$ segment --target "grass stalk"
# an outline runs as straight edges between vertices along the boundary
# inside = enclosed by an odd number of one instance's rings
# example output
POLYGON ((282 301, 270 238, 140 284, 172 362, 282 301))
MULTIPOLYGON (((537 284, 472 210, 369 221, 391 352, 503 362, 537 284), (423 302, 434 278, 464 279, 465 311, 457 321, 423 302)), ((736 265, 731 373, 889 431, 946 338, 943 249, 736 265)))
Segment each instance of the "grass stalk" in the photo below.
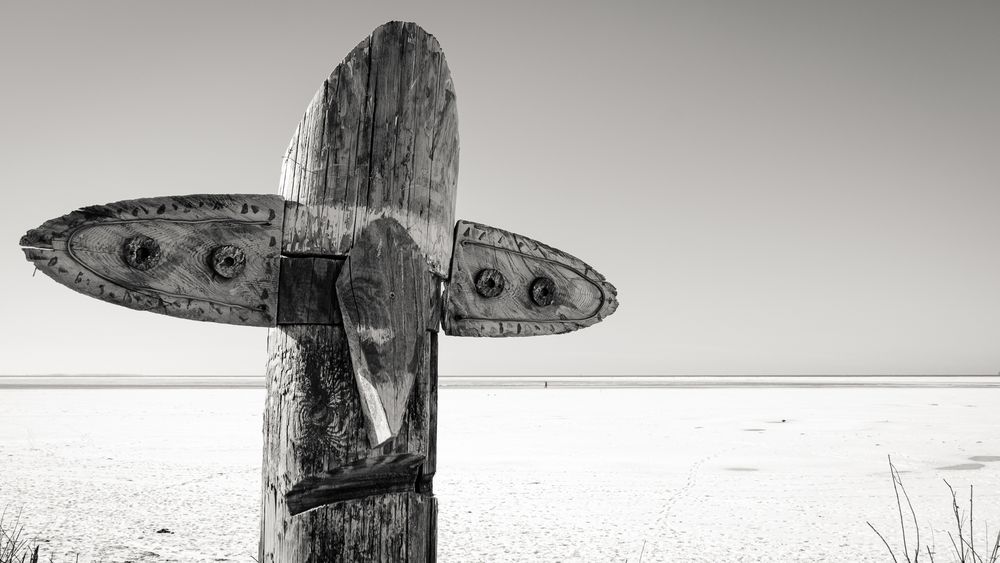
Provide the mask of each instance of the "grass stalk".
MULTIPOLYGON (((988 525, 984 523, 985 529, 985 548, 977 550, 974 532, 974 486, 969 486, 969 509, 967 517, 958 502, 955 490, 948 481, 944 480, 951 496, 951 506, 954 519, 954 534, 949 530, 947 534, 952 546, 955 558, 958 563, 1000 563, 1000 529, 991 541, 988 525)), ((903 545, 902 558, 908 563, 918 563, 921 543, 920 526, 915 510, 898 471, 890 457, 889 462, 891 476, 895 495, 901 535, 903 545), (912 521, 915 546, 911 558, 906 527, 907 520, 912 521), (906 509, 902 508, 905 500, 906 509), (905 511, 909 511, 908 518, 905 511)), ((870 522, 866 522, 886 547, 894 563, 901 563, 896 553, 882 533, 870 522)), ((935 563, 935 550, 928 546, 924 546, 927 558, 931 563, 935 563)))

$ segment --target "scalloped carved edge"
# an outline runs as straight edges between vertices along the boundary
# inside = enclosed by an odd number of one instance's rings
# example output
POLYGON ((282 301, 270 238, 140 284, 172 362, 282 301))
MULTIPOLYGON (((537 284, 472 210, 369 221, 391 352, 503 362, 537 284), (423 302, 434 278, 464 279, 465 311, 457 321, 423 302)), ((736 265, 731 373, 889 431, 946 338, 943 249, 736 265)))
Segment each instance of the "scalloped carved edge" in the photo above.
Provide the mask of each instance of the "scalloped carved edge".
POLYGON ((446 334, 454 336, 493 337, 517 337, 567 333, 596 324, 616 311, 618 306, 617 289, 592 267, 575 256, 525 236, 479 223, 461 220, 456 223, 455 245, 449 281, 445 290, 443 328, 446 334), (468 244, 484 246, 558 264, 572 270, 595 285, 601 293, 601 302, 592 314, 585 318, 568 320, 539 321, 516 319, 500 319, 464 318, 464 308, 461 302, 462 293, 468 292, 469 288, 456 286, 457 273, 465 267, 463 247, 468 244))

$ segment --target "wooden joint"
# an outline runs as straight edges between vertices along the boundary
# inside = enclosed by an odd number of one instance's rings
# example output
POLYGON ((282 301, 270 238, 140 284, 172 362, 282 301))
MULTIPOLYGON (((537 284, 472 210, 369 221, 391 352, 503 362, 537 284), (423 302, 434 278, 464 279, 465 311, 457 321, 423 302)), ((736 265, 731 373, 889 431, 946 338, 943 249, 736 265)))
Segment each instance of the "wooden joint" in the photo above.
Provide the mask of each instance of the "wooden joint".
POLYGON ((341 317, 335 294, 335 283, 345 260, 339 257, 305 256, 295 256, 281 255, 280 262, 277 325, 338 325, 342 323, 341 317))
POLYGON ((428 495, 433 495, 433 474, 425 475, 422 471, 416 482, 416 492, 428 495))

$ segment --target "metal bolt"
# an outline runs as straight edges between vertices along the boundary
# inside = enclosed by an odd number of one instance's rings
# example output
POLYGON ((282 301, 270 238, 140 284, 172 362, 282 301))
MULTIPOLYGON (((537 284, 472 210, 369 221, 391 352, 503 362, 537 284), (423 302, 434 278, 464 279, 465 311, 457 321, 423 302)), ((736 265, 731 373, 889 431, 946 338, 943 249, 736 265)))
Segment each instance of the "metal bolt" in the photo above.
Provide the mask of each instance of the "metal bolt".
POLYGON ((157 242, 152 238, 142 235, 137 235, 128 239, 125 243, 123 250, 123 258, 128 265, 136 270, 145 271, 155 266, 159 261, 161 257, 161 250, 157 242))
POLYGON ((532 283, 530 291, 532 300, 536 305, 543 306, 551 305, 554 301, 555 297, 555 285, 552 279, 545 277, 537 277, 532 283))
POLYGON ((501 294, 505 286, 506 282, 505 278, 501 272, 495 269, 486 268, 479 271, 476 275, 475 282, 477 293, 483 297, 492 298, 501 294))
POLYGON ((211 260, 211 265, 216 274, 227 279, 235 277, 244 271, 246 263, 246 258, 245 254, 241 249, 231 245, 224 245, 215 248, 212 253, 211 260))

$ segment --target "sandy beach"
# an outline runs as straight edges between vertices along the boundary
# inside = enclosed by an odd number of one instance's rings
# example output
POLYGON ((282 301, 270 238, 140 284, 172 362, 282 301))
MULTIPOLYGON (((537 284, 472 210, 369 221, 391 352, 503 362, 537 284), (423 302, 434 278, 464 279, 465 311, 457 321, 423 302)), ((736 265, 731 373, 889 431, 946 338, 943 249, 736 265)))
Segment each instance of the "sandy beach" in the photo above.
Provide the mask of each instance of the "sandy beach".
MULTIPOLYGON (((440 397, 439 469, 434 488, 439 500, 439 560, 448 562, 487 561, 848 561, 890 561, 885 548, 864 522, 870 521, 898 546, 899 530, 886 456, 894 456, 922 525, 922 540, 944 554, 951 549, 946 533, 952 526, 946 479, 964 495, 974 483, 977 536, 1000 525, 1000 413, 994 406, 1000 390, 977 388, 742 387, 689 389, 442 389, 440 397)), ((26 529, 56 561, 84 561, 252 561, 257 545, 263 389, 3 389, 0 393, 0 505, 21 510, 26 529)))

